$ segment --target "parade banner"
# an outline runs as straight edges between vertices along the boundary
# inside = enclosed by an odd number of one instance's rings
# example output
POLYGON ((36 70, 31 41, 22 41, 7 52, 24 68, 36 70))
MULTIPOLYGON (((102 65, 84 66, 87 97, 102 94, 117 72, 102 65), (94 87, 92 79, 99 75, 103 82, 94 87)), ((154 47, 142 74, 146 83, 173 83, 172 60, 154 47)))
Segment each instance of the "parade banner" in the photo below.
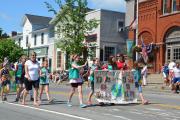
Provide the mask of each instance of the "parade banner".
POLYGON ((94 83, 95 87, 95 97, 98 102, 107 103, 123 104, 136 103, 137 103, 136 92, 135 86, 134 83, 133 75, 131 71, 122 71, 118 70, 104 71, 96 70, 98 71, 94 71, 95 79, 94 83))
POLYGON ((133 40, 128 40, 126 41, 127 47, 127 53, 128 57, 132 57, 132 52, 133 54, 132 49, 134 43, 133 40))

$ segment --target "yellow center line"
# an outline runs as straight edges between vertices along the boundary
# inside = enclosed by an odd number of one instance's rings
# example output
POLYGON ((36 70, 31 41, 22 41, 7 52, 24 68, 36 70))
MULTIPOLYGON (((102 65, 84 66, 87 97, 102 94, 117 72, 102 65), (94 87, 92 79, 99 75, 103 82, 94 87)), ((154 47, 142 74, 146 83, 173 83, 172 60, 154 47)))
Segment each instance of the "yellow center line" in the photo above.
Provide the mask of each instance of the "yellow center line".
POLYGON ((163 108, 173 109, 180 110, 180 106, 176 105, 164 104, 156 104, 152 106, 164 107, 163 108))

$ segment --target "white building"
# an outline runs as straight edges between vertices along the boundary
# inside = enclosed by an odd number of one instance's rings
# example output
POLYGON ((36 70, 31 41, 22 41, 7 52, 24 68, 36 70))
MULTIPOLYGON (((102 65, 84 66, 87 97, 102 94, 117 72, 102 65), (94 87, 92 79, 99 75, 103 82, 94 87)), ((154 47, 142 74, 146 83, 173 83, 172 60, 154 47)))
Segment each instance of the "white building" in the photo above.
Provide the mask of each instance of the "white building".
POLYGON ((25 14, 22 20, 22 21, 21 25, 23 30, 22 34, 17 34, 17 36, 12 37, 15 39, 16 43, 20 45, 25 51, 27 55, 31 53, 33 51, 37 53, 37 60, 39 61, 40 65, 44 59, 47 58, 49 59, 49 64, 51 68, 52 64, 52 59, 53 55, 49 53, 50 50, 51 52, 53 48, 52 46, 54 42, 53 40, 54 32, 54 27, 51 25, 49 25, 49 21, 53 18, 41 16, 26 14, 25 14))

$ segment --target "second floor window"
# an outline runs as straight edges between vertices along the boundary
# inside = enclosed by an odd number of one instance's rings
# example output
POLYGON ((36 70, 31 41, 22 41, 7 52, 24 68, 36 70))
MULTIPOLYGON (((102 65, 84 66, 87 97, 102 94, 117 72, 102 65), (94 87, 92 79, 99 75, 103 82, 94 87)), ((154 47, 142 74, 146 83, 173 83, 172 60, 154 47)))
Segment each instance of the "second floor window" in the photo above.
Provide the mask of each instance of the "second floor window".
POLYGON ((26 35, 26 47, 28 47, 29 39, 28 35, 27 37, 26 35))
POLYGON ((41 44, 44 44, 44 33, 42 33, 41 36, 41 44))
POLYGON ((176 0, 172 0, 172 12, 177 11, 176 0))
POLYGON ((163 0, 163 14, 168 13, 168 7, 167 9, 168 4, 168 0, 163 0))
POLYGON ((34 46, 36 46, 37 42, 37 35, 34 35, 34 46))

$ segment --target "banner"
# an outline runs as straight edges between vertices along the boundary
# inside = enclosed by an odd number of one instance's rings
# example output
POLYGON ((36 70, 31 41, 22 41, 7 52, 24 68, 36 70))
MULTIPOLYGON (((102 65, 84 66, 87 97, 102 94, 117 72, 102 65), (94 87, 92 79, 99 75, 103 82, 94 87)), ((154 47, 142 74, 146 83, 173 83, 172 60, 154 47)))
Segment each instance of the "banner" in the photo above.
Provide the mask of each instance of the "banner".
POLYGON ((132 73, 133 72, 127 71, 111 70, 113 71, 94 71, 95 79, 94 83, 95 85, 95 96, 97 101, 100 102, 107 103, 124 104, 133 103, 137 103, 135 88, 134 81, 132 73))
POLYGON ((126 41, 127 47, 127 53, 128 57, 131 57, 132 59, 132 55, 133 51, 132 53, 133 44, 134 44, 133 40, 128 40, 126 41))

